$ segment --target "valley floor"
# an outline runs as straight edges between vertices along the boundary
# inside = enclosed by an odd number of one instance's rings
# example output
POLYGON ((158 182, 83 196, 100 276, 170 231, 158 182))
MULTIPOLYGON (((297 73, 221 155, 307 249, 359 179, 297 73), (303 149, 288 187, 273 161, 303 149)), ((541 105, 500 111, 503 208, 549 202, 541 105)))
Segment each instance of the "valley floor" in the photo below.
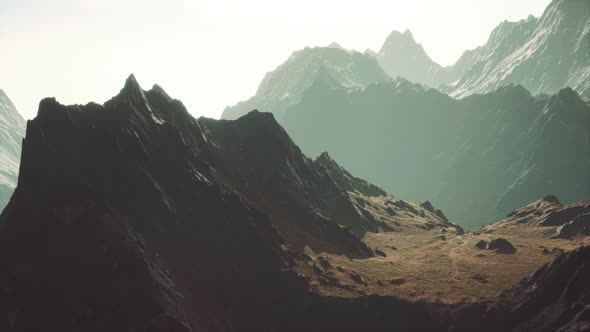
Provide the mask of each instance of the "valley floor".
MULTIPOLYGON (((559 226, 539 226, 538 223, 557 207, 552 202, 539 201, 528 206, 534 216, 527 215, 523 217, 513 216, 491 225, 484 226, 464 234, 439 226, 429 229, 420 224, 419 217, 401 213, 390 217, 397 226, 393 231, 365 234, 363 240, 371 249, 380 251, 381 255, 366 259, 351 259, 337 254, 317 253, 307 248, 306 253, 317 261, 313 268, 301 267, 298 272, 310 279, 311 288, 324 295, 348 297, 367 295, 389 295, 412 301, 441 302, 447 304, 467 302, 492 301, 504 290, 514 285, 547 263, 552 261, 563 252, 573 250, 582 245, 590 245, 590 236, 579 236, 572 239, 563 239, 554 237, 559 226), (515 252, 503 253, 498 250, 479 249, 476 244, 481 241, 489 242, 498 238, 505 239, 514 246, 515 252)), ((376 209, 385 206, 386 197, 367 198, 376 209)), ((375 216, 377 211, 371 211, 375 216)))

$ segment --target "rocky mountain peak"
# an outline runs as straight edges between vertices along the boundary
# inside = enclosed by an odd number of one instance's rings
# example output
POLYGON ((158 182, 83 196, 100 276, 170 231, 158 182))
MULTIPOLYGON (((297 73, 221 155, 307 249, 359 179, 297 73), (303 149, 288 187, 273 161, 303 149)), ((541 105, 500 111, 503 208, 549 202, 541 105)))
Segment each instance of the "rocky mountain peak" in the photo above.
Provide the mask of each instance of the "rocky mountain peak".
POLYGON ((420 45, 420 44, 416 42, 411 31, 407 29, 402 32, 395 30, 392 31, 388 36, 382 48, 385 47, 389 47, 396 46, 394 43, 404 41, 402 42, 417 44, 415 45, 420 45))
POLYGON ((145 98, 144 91, 141 87, 134 75, 135 74, 131 74, 126 80, 124 85, 120 92, 114 99, 116 98, 120 99, 125 98, 131 98, 135 102, 144 102, 145 98))
POLYGON ((405 78, 411 81, 431 86, 435 85, 435 74, 440 70, 441 66, 434 62, 426 53, 422 45, 416 42, 410 30, 406 30, 402 33, 394 30, 389 34, 377 55, 379 62, 387 74, 393 78, 400 76, 405 78))
POLYGON ((341 45, 336 42, 333 42, 329 44, 328 47, 331 48, 343 49, 343 47, 341 45))

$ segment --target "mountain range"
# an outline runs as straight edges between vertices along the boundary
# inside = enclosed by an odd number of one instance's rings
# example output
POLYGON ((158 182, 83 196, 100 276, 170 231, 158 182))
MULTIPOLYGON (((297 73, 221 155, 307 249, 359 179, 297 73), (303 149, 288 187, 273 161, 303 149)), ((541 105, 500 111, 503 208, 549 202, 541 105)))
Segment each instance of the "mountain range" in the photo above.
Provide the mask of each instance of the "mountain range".
POLYGON ((223 111, 222 118, 235 119, 253 109, 272 112, 306 154, 313 156, 327 150, 348 169, 406 198, 417 200, 429 199, 446 211, 450 219, 470 228, 497 220, 513 209, 546 194, 554 193, 569 203, 590 197, 589 164, 590 147, 586 81, 590 63, 590 3, 576 0, 554 0, 540 18, 531 17, 519 22, 504 22, 493 31, 486 45, 467 52, 451 67, 442 67, 431 60, 409 31, 391 33, 378 53, 370 52, 361 53, 336 47, 307 49, 294 53, 287 62, 268 74, 254 98, 223 111), (293 75, 306 71, 304 63, 321 63, 325 67, 344 68, 348 70, 317 70, 302 76, 293 75), (333 62, 336 54, 343 59, 354 59, 372 66, 353 65, 333 62), (378 68, 395 79, 382 79, 378 68), (279 96, 293 96, 287 102, 279 96), (356 77, 372 77, 361 82, 356 77), (269 86, 274 88, 273 93, 266 93, 269 86))
POLYGON ((297 331, 470 330, 499 331, 526 326, 538 331, 586 327, 587 259, 589 202, 566 205, 551 195, 512 212, 506 220, 466 233, 429 202, 415 203, 399 199, 345 170, 326 152, 314 160, 306 157, 270 113, 252 112, 236 120, 194 119, 180 101, 173 99, 158 85, 145 92, 131 75, 118 95, 103 104, 64 106, 52 98, 42 99, 36 118, 28 122, 23 147, 19 181, 10 203, 0 216, 0 325, 5 331, 297 331))
POLYGON ((338 89, 318 83, 308 90, 300 104, 290 110, 281 122, 307 155, 316 155, 326 150, 351 171, 405 197, 416 200, 428 198, 445 211, 450 219, 470 228, 497 220, 516 208, 544 195, 552 193, 571 203, 590 197, 590 108, 572 89, 565 89, 552 96, 534 97, 522 86, 507 86, 488 94, 471 96, 460 100, 454 99, 433 89, 427 90, 421 86, 402 79, 370 85, 366 88, 351 92, 346 89, 338 89))
POLYGON ((332 45, 328 47, 321 47, 307 48, 293 53, 284 64, 280 65, 277 69, 266 74, 259 86, 255 96, 232 107, 226 107, 221 118, 228 119, 236 119, 255 109, 272 112, 279 121, 289 109, 300 102, 302 94, 315 82, 319 80, 326 80, 326 84, 333 84, 351 89, 363 87, 369 84, 388 79, 387 75, 380 66, 375 57, 352 50, 346 50, 338 45, 332 45))
POLYGON ((489 93, 507 84, 518 84, 523 86, 535 95, 544 93, 553 94, 566 86, 575 90, 586 99, 590 98, 590 9, 590 2, 583 0, 553 0, 539 18, 532 16, 517 22, 504 21, 492 31, 487 42, 478 48, 464 52, 453 66, 443 67, 431 60, 421 45, 416 42, 409 31, 402 33, 393 31, 377 54, 379 62, 388 75, 394 78, 401 76, 411 81, 436 88, 455 97, 463 97, 474 94, 489 93))
POLYGON ((173 98, 158 84, 145 91, 131 74, 118 94, 102 104, 63 105, 55 98, 42 99, 36 117, 25 122, 4 92, 0 89, 0 331, 19 332, 45 331, 254 332, 338 331, 347 332, 417 331, 489 332, 512 331, 570 332, 590 330, 590 1, 553 0, 541 16, 499 24, 482 47, 465 52, 455 65, 444 68, 432 60, 410 31, 390 33, 379 52, 348 50, 336 44, 295 51, 284 64, 265 75, 254 97, 225 109, 221 120, 192 116, 182 102, 173 98))
POLYGON ((0 89, 0 211, 2 211, 9 201, 17 182, 21 149, 21 145, 25 130, 25 121, 20 115, 13 104, 3 90, 0 89))

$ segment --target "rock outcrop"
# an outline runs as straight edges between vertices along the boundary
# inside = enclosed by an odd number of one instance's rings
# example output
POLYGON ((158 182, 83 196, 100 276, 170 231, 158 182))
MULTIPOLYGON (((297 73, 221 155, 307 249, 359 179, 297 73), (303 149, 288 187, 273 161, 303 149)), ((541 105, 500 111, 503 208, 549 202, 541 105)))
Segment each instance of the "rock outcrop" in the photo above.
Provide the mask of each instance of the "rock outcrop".
POLYGON ((497 253, 506 254, 512 254, 516 252, 516 248, 507 240, 502 238, 495 238, 497 239, 492 239, 487 245, 487 249, 496 251, 497 253))

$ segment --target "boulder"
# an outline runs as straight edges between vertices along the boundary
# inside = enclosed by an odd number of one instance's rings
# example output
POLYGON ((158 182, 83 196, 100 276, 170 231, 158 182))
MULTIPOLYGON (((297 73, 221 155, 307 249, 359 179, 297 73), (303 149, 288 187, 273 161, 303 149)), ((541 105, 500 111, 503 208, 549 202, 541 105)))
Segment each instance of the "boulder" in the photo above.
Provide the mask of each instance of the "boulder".
POLYGON ((386 253, 379 249, 375 249, 375 254, 382 257, 387 257, 386 253))
POLYGON ((400 285, 405 283, 406 282, 405 278, 395 278, 391 280, 390 279, 390 284, 395 285, 400 285))
POLYGON ((332 269, 333 267, 329 261, 324 257, 323 256, 319 256, 318 259, 320 263, 321 266, 326 270, 332 269))
POLYGON ((512 254, 516 252, 516 248, 507 240, 503 238, 496 238, 489 242, 487 246, 488 251, 489 250, 494 250, 498 253, 505 254, 512 254))
POLYGON ((479 240, 481 241, 478 241, 475 245, 478 249, 483 250, 487 248, 488 244, 488 242, 483 240, 479 240))
POLYGON ((360 284, 366 285, 367 284, 366 282, 361 276, 354 272, 350 272, 349 275, 350 277, 355 283, 360 284))
POLYGON ((481 283, 487 283, 488 281, 486 277, 480 274, 473 274, 471 278, 481 283))

